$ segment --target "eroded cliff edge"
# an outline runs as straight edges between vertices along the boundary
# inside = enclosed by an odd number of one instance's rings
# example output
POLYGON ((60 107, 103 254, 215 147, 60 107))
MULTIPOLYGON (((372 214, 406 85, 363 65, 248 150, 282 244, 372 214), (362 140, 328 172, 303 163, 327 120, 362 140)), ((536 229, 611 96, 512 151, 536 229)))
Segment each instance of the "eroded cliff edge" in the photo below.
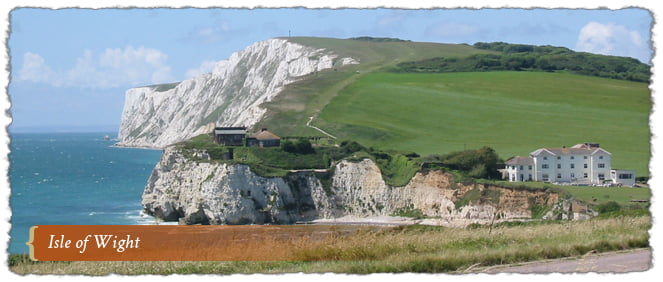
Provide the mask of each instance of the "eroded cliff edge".
POLYGON ((247 165, 216 162, 201 162, 188 159, 175 147, 168 147, 150 177, 142 198, 143 207, 147 213, 167 221, 180 221, 187 224, 290 224, 295 222, 346 216, 369 216, 392 215, 410 211, 417 211, 442 225, 446 222, 485 223, 496 218, 502 220, 531 218, 534 207, 551 208, 559 203, 560 195, 547 191, 513 189, 480 184, 465 184, 453 182, 453 174, 439 170, 423 170, 418 172, 405 187, 391 187, 385 183, 378 167, 369 159, 354 162, 345 160, 338 162, 330 172, 302 171, 291 172, 287 177, 263 177, 256 174, 247 165))
POLYGON ((213 130, 214 126, 252 126, 261 120, 266 111, 261 105, 272 100, 288 85, 316 72, 340 66, 360 63, 353 58, 341 57, 329 50, 300 45, 284 39, 275 38, 255 43, 243 50, 232 54, 229 59, 220 61, 215 66, 212 72, 177 83, 134 88, 127 90, 118 137, 118 146, 161 148, 213 130))

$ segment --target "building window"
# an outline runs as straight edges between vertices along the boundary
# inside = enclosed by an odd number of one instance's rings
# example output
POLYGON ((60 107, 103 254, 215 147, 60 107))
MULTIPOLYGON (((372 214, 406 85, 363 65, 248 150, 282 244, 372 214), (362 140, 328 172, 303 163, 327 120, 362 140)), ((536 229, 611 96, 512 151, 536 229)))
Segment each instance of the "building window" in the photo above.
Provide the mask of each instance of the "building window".
POLYGON ((560 169, 561 169, 561 164, 557 164, 557 168, 560 169))
POLYGON ((573 160, 574 158, 574 156, 572 156, 569 158, 573 160))
POLYGON ((599 163, 598 166, 598 168, 605 168, 605 164, 603 163, 599 163))
POLYGON ((557 176, 558 179, 562 178, 562 177, 561 173, 558 173, 557 176))
POLYGON ((570 168, 572 169, 575 168, 574 164, 570 164, 570 168))
POLYGON ((605 180, 605 175, 601 173, 602 174, 598 174, 598 178, 600 182, 601 181, 605 180))
POLYGON ((532 176, 530 173, 528 176, 528 181, 532 181, 532 176))
POLYGON ((520 169, 521 170, 525 169, 524 168, 521 164, 520 169))
POLYGON ((549 175, 547 174, 542 174, 542 181, 546 182, 549 181, 549 175))
POLYGON ((570 174, 570 175, 572 179, 575 178, 575 174, 573 173, 570 174))
POLYGON ((584 178, 588 178, 588 173, 584 173, 583 176, 584 178))
POLYGON ((561 158, 561 156, 557 156, 557 160, 560 160, 561 158))
POLYGON ((584 165, 584 168, 588 168, 588 164, 586 162, 584 165))
POLYGON ((599 156, 599 159, 603 159, 603 156, 599 156))
POLYGON ((587 159, 587 156, 583 156, 583 159, 587 159))
POLYGON ((528 170, 532 170, 532 165, 529 165, 528 168, 528 170))
POLYGON ((546 158, 544 155, 543 160, 547 160, 547 156, 546 158))
POLYGON ((542 164, 542 169, 548 169, 549 167, 549 165, 547 164, 542 164))
POLYGON ((633 177, 633 175, 631 174, 619 174, 618 177, 620 179, 632 179, 633 177))

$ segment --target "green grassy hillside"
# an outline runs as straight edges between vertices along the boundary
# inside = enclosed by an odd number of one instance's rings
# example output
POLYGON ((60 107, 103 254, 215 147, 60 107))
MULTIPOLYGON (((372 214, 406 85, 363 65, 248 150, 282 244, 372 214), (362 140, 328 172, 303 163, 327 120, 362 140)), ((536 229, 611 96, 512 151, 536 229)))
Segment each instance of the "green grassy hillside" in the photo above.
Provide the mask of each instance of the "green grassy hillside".
POLYGON ((367 146, 415 151, 423 155, 440 153, 491 145, 504 159, 516 155, 526 155, 538 148, 569 146, 583 142, 597 142, 613 154, 613 167, 636 170, 637 175, 646 175, 649 156, 649 135, 648 118, 651 105, 647 84, 634 82, 558 73, 532 72, 485 72, 479 73, 414 74, 370 73, 346 88, 323 110, 317 125, 342 139, 352 138, 367 146))
POLYGON ((290 41, 309 46, 332 50, 341 57, 351 57, 357 59, 361 64, 345 66, 319 72, 285 88, 283 92, 271 102, 262 105, 268 109, 266 118, 254 128, 269 127, 270 131, 277 132, 284 136, 321 135, 321 133, 305 126, 310 117, 316 115, 344 88, 366 74, 380 70, 385 70, 403 62, 450 56, 466 56, 474 54, 480 54, 497 53, 493 51, 478 49, 468 45, 408 42, 374 42, 362 40, 304 37, 286 38, 290 41))
POLYGON ((332 50, 341 56, 348 56, 359 60, 361 64, 341 67, 319 72, 289 86, 273 101, 264 105, 268 110, 266 118, 254 127, 266 127, 282 136, 323 136, 319 132, 305 125, 313 117, 312 124, 336 136, 338 140, 351 139, 375 148, 414 151, 422 155, 447 153, 453 151, 491 146, 505 159, 517 155, 525 155, 540 147, 570 146, 582 142, 597 142, 613 154, 613 168, 635 169, 638 176, 648 176, 648 162, 650 154, 648 118, 651 107, 650 94, 646 83, 601 78, 564 73, 530 72, 398 73, 387 72, 400 63, 443 57, 459 57, 496 52, 464 45, 406 42, 378 42, 321 38, 287 38, 292 41, 310 46, 332 50))

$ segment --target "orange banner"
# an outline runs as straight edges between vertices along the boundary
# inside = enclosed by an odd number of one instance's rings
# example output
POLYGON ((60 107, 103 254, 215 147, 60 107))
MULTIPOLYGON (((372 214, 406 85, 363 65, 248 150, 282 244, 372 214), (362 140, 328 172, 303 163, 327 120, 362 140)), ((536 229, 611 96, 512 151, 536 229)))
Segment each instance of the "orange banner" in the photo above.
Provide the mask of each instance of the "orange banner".
POLYGON ((145 225, 39 225, 31 227, 29 245, 31 259, 41 261, 267 261, 290 260, 294 250, 305 245, 309 242, 323 239, 332 234, 346 233, 348 230, 341 232, 335 226, 313 226, 299 225, 281 226, 277 225, 211 226, 145 225))

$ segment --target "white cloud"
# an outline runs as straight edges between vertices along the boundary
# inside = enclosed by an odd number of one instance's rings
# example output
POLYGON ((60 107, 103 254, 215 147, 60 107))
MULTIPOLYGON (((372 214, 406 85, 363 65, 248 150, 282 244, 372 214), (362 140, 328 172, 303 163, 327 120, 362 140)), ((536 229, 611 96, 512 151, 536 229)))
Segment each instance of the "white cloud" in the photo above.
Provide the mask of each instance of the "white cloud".
POLYGON ((198 76, 207 73, 211 73, 214 69, 215 66, 217 62, 215 61, 206 60, 201 63, 198 68, 193 68, 186 71, 186 77, 189 78, 197 77, 198 76))
POLYGON ((76 64, 70 69, 64 70, 53 70, 40 55, 28 52, 24 54, 23 64, 19 72, 18 79, 25 81, 43 83, 58 87, 100 88, 123 87, 169 82, 173 80, 171 69, 167 64, 168 56, 159 50, 142 47, 135 48, 131 46, 122 49, 106 49, 101 55, 96 55, 88 49, 76 60, 76 64))
POLYGON ((23 65, 21 69, 18 74, 18 80, 27 80, 29 81, 46 83, 53 80, 56 76, 49 66, 45 64, 45 60, 40 55, 29 52, 26 52, 23 57, 23 65))
POLYGON ((650 58, 650 50, 648 44, 637 31, 631 30, 622 25, 610 24, 604 24, 596 22, 588 22, 580 31, 576 45, 576 50, 607 55, 626 56, 636 58, 644 62, 648 62, 650 58))

